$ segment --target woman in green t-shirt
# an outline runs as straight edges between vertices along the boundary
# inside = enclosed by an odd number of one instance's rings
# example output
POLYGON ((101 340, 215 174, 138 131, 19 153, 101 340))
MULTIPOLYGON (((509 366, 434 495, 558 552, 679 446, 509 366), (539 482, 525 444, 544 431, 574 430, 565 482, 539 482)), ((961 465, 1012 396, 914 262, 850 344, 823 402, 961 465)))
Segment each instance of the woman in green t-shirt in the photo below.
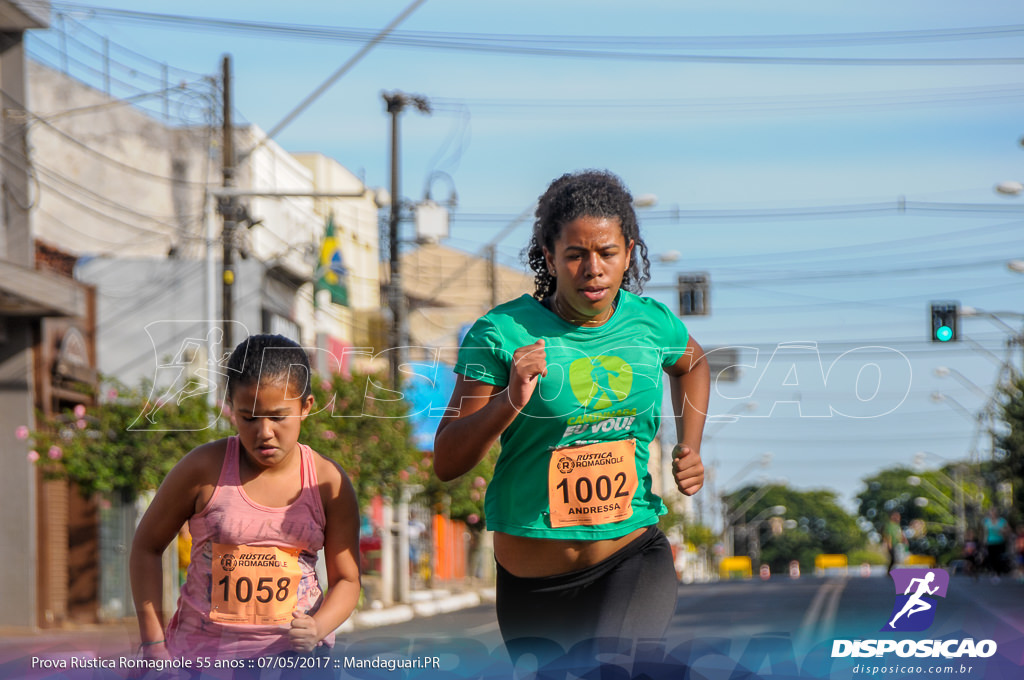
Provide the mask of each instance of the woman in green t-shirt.
POLYGON ((687 496, 696 493, 705 481, 700 446, 709 395, 709 372, 702 350, 679 319, 661 303, 635 294, 649 278, 648 250, 640 235, 631 195, 614 174, 590 170, 556 179, 539 200, 528 259, 535 274, 535 293, 497 306, 476 322, 463 341, 455 371, 459 374, 448 411, 436 434, 434 468, 441 480, 453 480, 475 466, 500 436, 501 450, 485 502, 486 523, 493 532, 497 572, 497 612, 502 635, 513 658, 535 646, 537 637, 556 641, 564 650, 582 641, 611 637, 634 639, 663 636, 674 611, 677 585, 670 547, 656 523, 665 510, 647 471, 649 448, 660 425, 663 376, 670 384, 676 432, 672 469, 676 487, 687 496))

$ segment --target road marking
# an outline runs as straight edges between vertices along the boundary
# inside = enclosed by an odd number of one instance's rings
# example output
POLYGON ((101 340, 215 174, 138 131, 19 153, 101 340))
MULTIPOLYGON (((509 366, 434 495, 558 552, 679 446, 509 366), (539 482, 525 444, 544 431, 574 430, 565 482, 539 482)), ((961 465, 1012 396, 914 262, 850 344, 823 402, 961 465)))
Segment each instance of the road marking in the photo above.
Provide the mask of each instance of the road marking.
POLYGON ((826 638, 831 635, 834 628, 839 599, 849 579, 843 578, 838 580, 831 579, 824 583, 817 591, 801 623, 796 644, 797 648, 808 648, 813 641, 826 638))
POLYGON ((489 623, 470 628, 465 631, 470 637, 475 637, 475 636, 499 630, 498 622, 491 622, 489 623))

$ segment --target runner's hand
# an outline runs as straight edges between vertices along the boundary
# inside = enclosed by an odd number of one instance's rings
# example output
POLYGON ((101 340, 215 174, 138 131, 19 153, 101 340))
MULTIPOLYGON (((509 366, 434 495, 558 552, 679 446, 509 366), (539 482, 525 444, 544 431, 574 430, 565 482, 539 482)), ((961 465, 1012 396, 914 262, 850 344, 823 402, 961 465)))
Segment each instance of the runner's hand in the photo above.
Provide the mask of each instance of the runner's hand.
POLYGON ((685 496, 693 496, 704 484, 704 467, 699 453, 687 445, 677 444, 673 449, 672 455, 673 461, 672 466, 673 474, 678 488, 685 496))
POLYGON ((309 652, 313 651, 322 637, 319 633, 317 624, 313 617, 301 611, 293 611, 293 619, 290 626, 288 637, 293 650, 300 652, 309 652))
POLYGON ((517 411, 523 409, 536 389, 538 376, 547 376, 546 354, 544 349, 545 341, 541 339, 530 345, 521 347, 514 352, 512 367, 510 372, 508 390, 509 399, 517 411))

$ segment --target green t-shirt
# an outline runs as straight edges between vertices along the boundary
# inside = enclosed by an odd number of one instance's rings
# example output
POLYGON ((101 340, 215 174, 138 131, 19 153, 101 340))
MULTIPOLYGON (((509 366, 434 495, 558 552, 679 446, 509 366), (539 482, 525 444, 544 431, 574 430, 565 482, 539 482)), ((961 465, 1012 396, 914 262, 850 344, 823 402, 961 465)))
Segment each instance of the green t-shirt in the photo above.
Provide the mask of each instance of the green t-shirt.
POLYGON ((889 519, 884 527, 885 535, 890 541, 892 546, 894 547, 902 543, 903 535, 901 527, 896 523, 889 519))
POLYGON ((648 472, 649 444, 656 436, 661 416, 663 369, 682 357, 689 337, 685 325, 662 303, 621 290, 615 311, 605 324, 593 328, 572 325, 527 295, 494 308, 474 324, 462 343, 455 371, 469 378, 499 386, 507 386, 514 351, 544 338, 547 369, 530 401, 501 435, 501 450, 485 501, 487 528, 515 535, 543 538, 584 539, 615 538, 656 522, 666 511, 661 499, 652 491, 652 479, 648 472), (555 448, 635 438, 638 488, 631 498, 632 517, 596 526, 552 527, 548 496, 548 472, 551 453, 555 448))

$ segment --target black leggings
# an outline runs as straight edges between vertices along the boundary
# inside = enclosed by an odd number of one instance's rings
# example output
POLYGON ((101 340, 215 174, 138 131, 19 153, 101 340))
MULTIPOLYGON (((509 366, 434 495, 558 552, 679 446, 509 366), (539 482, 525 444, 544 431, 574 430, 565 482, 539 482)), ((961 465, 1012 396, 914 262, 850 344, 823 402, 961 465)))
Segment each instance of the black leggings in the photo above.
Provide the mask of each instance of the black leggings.
POLYGON ((496 595, 497 617, 502 636, 513 661, 534 645, 528 638, 541 638, 554 641, 566 652, 579 642, 602 638, 662 638, 675 611, 677 582, 670 545, 662 532, 653 524, 643 534, 603 561, 580 570, 553 576, 530 578, 516 577, 497 564, 496 595))

